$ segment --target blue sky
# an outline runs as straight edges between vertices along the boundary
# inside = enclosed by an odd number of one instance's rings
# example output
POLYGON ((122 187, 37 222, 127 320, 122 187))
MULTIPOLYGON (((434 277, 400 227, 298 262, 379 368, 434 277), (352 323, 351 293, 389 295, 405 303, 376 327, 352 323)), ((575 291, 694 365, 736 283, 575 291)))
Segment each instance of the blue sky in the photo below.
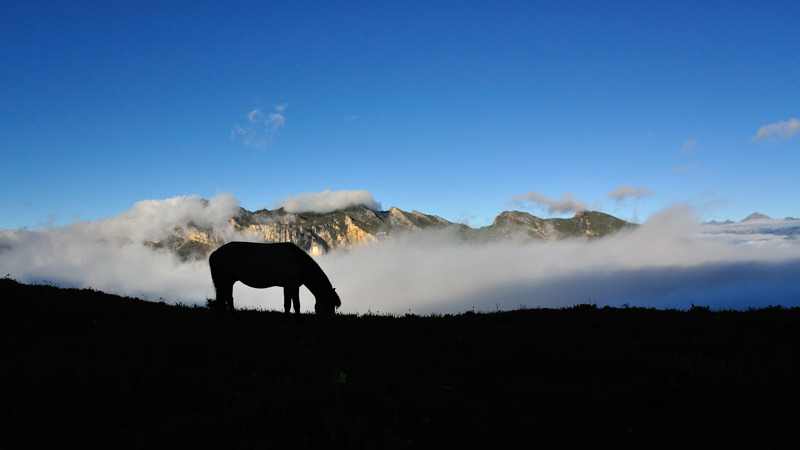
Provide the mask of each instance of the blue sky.
POLYGON ((0 228, 39 227, 115 216, 141 200, 197 194, 207 198, 230 192, 246 209, 271 208, 281 199, 309 192, 367 189, 384 209, 395 206, 481 226, 506 209, 523 209, 542 217, 573 215, 565 204, 582 205, 637 222, 670 205, 691 203, 702 220, 741 219, 756 210, 774 217, 800 216, 800 30, 800 4, 793 2, 316 2, 25 2, 6 4, 0 22, 0 187, 0 228))

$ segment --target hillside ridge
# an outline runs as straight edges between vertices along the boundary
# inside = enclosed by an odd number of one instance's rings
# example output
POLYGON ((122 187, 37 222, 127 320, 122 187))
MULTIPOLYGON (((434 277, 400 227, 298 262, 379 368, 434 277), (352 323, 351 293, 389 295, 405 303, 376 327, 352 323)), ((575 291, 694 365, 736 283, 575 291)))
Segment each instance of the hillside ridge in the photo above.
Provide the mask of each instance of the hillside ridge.
POLYGON ((698 306, 688 311, 580 306, 564 309, 538 309, 436 316, 337 315, 332 322, 320 322, 311 314, 289 322, 281 312, 241 310, 236 319, 218 316, 206 308, 158 303, 86 289, 65 289, 44 285, 26 285, 0 277, 0 336, 5 360, 13 362, 0 387, 0 418, 7 427, 0 440, 2 448, 157 448, 211 447, 226 448, 458 448, 529 447, 533 441, 545 448, 582 448, 617 445, 622 435, 630 448, 709 448, 780 448, 795 438, 794 415, 784 413, 800 401, 796 379, 799 308, 714 312, 698 306))

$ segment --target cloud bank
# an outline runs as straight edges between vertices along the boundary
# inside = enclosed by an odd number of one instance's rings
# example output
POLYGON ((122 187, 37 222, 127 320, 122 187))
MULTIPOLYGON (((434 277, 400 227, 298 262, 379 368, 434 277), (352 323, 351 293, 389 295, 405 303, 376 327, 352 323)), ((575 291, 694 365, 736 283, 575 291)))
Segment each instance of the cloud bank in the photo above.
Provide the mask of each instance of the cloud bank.
POLYGON ((207 279, 209 275, 205 262, 182 263, 173 253, 165 249, 155 250, 145 246, 143 242, 166 237, 190 221, 200 227, 222 230, 224 239, 239 238, 228 225, 228 219, 239 212, 239 202, 227 193, 207 201, 198 196, 184 196, 161 200, 147 200, 136 203, 133 208, 109 219, 74 223, 67 226, 32 230, 0 230, 0 273, 25 282, 52 282, 62 286, 89 287, 109 292, 142 297, 153 300, 161 298, 179 301, 200 303, 210 294, 207 279))
MULTIPOLYGON (((342 313, 456 313, 469 310, 486 311, 524 307, 561 307, 584 303, 687 309, 692 303, 717 308, 745 308, 771 305, 800 306, 800 220, 771 221, 762 220, 720 225, 698 225, 689 207, 676 207, 654 215, 639 228, 594 241, 573 240, 526 243, 509 241, 486 244, 466 244, 444 231, 400 235, 346 252, 333 252, 317 259, 342 297, 342 313)), ((238 202, 227 194, 206 201, 196 196, 138 202, 131 210, 109 219, 36 230, 0 230, 0 273, 25 282, 48 281, 67 286, 87 287, 154 300, 202 304, 214 295, 207 261, 182 262, 169 251, 144 246, 141 241, 156 238, 189 220, 226 230, 225 240, 247 239, 226 227, 227 219, 238 210, 238 202)), ((282 309, 282 289, 251 289, 237 283, 233 291, 237 307, 282 309)), ((305 288, 301 288, 302 310, 313 311, 313 296, 305 288)))
POLYGON ((574 198, 573 194, 567 193, 561 196, 557 199, 552 199, 535 191, 531 191, 525 194, 520 194, 509 200, 508 204, 515 205, 519 207, 529 209, 532 205, 546 208, 549 214, 557 213, 558 214, 571 213, 583 211, 588 209, 588 205, 584 202, 578 200, 574 198))
POLYGON ((561 307, 584 303, 618 306, 625 304, 664 308, 688 308, 692 303, 720 308, 742 308, 772 305, 800 306, 800 281, 796 276, 800 263, 800 241, 782 233, 791 225, 786 225, 767 239, 762 235, 732 240, 720 230, 696 225, 688 206, 662 211, 635 230, 590 242, 573 240, 535 243, 503 242, 480 246, 464 245, 440 235, 409 236, 371 247, 362 247, 338 258, 330 256, 322 261, 334 281, 339 284, 346 310, 401 313, 409 311, 417 313, 505 310, 521 307, 561 307))
POLYGON ((357 206, 362 206, 374 210, 380 209, 380 203, 376 202, 372 195, 367 190, 350 190, 334 191, 326 190, 319 193, 302 193, 296 196, 290 196, 276 202, 276 207, 283 207, 288 213, 299 213, 310 212, 322 214, 357 206))
POLYGON ((796 118, 792 118, 787 121, 781 121, 760 127, 756 134, 751 138, 751 142, 760 141, 768 141, 787 140, 792 138, 800 132, 800 121, 796 118))

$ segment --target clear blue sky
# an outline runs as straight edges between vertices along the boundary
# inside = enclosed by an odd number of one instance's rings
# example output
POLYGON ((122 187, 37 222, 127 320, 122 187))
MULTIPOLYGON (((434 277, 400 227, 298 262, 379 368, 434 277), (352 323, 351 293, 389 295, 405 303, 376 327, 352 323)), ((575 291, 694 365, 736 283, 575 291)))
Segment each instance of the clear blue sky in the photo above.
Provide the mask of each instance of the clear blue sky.
POLYGON ((368 190, 385 210, 392 205, 484 226, 503 210, 524 208, 538 216, 571 216, 571 211, 548 211, 548 200, 568 199, 626 219, 644 220, 655 211, 677 203, 692 203, 704 220, 741 219, 756 210, 774 217, 800 216, 800 2, 586 2, 56 2, 14 1, 5 3, 0 18, 0 228, 34 227, 115 216, 140 200, 197 194, 208 198, 231 192, 247 209, 270 208, 289 195, 327 190, 368 190))

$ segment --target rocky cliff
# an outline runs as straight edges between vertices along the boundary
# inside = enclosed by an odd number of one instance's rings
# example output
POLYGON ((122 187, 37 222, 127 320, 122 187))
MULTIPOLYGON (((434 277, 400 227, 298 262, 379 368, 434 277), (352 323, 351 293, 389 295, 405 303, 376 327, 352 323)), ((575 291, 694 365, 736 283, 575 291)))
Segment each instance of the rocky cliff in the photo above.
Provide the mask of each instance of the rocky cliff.
POLYGON ((325 214, 308 213, 291 214, 282 209, 251 212, 243 209, 228 221, 229 228, 224 230, 202 229, 190 222, 178 229, 170 236, 154 239, 145 243, 155 248, 169 247, 184 259, 201 258, 229 240, 244 239, 260 242, 293 242, 313 255, 323 254, 335 249, 349 249, 381 240, 391 234, 401 232, 415 232, 434 229, 449 229, 464 240, 472 242, 484 242, 508 239, 527 240, 555 240, 573 237, 584 238, 597 238, 634 225, 604 213, 587 211, 578 213, 571 219, 542 219, 524 212, 506 211, 497 216, 491 226, 474 229, 462 224, 453 223, 434 215, 427 215, 416 211, 406 212, 394 207, 386 211, 374 211, 362 206, 325 214))
POLYGON ((607 214, 593 211, 583 211, 568 219, 555 218, 543 219, 525 212, 515 211, 505 211, 495 218, 492 225, 475 230, 473 234, 480 239, 489 240, 515 239, 522 240, 558 240, 568 238, 598 238, 615 232, 624 228, 637 226, 607 214))
POLYGON ((256 237, 263 242, 293 242, 315 255, 335 249, 348 249, 368 243, 374 242, 390 233, 402 230, 417 231, 434 227, 447 227, 456 225, 437 216, 427 215, 414 211, 408 213, 393 207, 386 211, 374 211, 361 206, 326 214, 288 214, 283 209, 273 210, 262 210, 251 213, 245 211, 238 217, 232 219, 232 224, 234 229, 256 237))

